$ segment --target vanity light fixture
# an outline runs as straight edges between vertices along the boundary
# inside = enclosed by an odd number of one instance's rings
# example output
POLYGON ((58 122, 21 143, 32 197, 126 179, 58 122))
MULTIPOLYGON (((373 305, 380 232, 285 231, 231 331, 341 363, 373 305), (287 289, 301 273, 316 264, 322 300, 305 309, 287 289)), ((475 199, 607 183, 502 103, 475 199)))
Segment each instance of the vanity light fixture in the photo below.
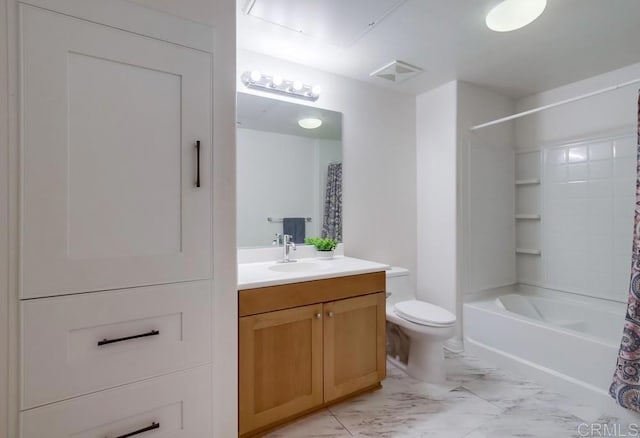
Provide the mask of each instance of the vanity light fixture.
POLYGON ((306 129, 315 129, 321 126, 322 124, 322 120, 317 118, 311 117, 307 117, 309 118, 303 118, 299 120, 298 121, 299 126, 306 129))
POLYGON ((547 0, 503 0, 492 7, 486 17, 486 25, 492 30, 498 32, 507 32, 519 29, 529 24, 538 18, 546 8, 547 0))
POLYGON ((319 98, 320 88, 316 85, 308 85, 299 80, 289 80, 285 79, 281 76, 275 75, 271 76, 263 74, 255 69, 254 71, 243 73, 241 80, 248 88, 302 99, 311 101, 315 101, 319 98))

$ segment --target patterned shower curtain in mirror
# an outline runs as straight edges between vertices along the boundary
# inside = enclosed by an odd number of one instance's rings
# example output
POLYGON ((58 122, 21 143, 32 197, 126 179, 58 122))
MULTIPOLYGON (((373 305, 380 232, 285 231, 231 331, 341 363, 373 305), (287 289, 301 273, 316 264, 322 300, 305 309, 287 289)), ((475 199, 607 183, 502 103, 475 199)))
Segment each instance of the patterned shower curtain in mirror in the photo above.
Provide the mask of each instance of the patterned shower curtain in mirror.
POLYGON ((324 206, 324 213, 321 237, 326 238, 331 238, 341 242, 342 240, 342 163, 329 163, 328 170, 324 206))
POLYGON ((636 184, 636 202, 635 211, 631 277, 628 300, 628 306, 625 318, 622 341, 618 356, 616 369, 610 390, 610 394, 621 406, 640 413, 640 96, 638 102, 638 159, 637 166, 638 178, 636 184))

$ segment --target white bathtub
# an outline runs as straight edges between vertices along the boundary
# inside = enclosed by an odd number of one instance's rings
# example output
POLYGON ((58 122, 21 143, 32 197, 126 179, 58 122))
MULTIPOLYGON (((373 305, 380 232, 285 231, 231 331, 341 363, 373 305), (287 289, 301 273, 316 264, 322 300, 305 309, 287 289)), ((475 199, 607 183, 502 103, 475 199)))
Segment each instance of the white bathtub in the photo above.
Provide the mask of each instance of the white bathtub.
POLYGON ((625 304, 551 290, 519 285, 475 294, 464 306, 463 316, 465 349, 500 366, 520 373, 531 379, 567 395, 589 401, 595 405, 613 409, 614 402, 608 395, 608 389, 614 372, 626 308, 625 304))

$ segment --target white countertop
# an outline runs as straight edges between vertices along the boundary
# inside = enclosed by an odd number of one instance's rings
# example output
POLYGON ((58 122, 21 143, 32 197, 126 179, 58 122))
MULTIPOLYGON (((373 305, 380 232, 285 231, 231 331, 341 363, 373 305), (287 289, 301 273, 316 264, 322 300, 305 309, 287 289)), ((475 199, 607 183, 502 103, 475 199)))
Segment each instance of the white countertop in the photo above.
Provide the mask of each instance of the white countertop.
POLYGON ((309 266, 311 270, 296 272, 278 272, 270 269, 271 266, 277 269, 285 264, 275 262, 243 263, 238 265, 238 290, 257 288, 308 281, 383 271, 387 270, 391 266, 356 258, 341 256, 336 256, 332 259, 328 260, 313 258, 301 258, 294 264, 301 263, 300 267, 309 266))

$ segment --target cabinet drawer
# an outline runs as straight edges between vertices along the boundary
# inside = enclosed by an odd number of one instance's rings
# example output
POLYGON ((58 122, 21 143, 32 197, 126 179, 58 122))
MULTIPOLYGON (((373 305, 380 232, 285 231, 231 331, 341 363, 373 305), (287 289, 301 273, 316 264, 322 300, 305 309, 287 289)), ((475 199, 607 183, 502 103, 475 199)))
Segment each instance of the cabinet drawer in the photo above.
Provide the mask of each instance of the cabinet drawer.
POLYGON ((381 292, 385 292, 386 278, 385 271, 325 279, 243 290, 239 290, 239 316, 246 316, 330 301, 381 292))
POLYGON ((22 408, 27 409, 135 381, 210 362, 211 355, 211 285, 209 281, 200 281, 27 301, 22 302, 22 343, 23 347, 22 408))
POLYGON ((21 413, 21 438, 114 438, 141 431, 135 438, 189 438, 211 436, 210 415, 211 369, 208 365, 187 371, 176 373, 59 403, 21 413), (141 432, 146 428, 150 429, 146 432, 141 432))

